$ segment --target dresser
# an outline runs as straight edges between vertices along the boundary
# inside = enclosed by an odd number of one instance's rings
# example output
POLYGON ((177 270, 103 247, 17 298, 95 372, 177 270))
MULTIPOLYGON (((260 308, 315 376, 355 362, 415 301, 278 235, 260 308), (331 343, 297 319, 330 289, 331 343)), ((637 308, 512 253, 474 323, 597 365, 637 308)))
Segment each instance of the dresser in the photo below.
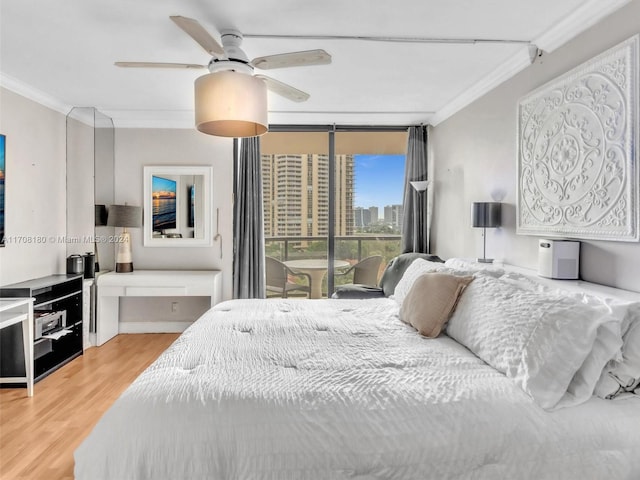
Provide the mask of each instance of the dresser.
POLYGON ((0 337, 0 369, 1 383, 15 383, 4 379, 8 377, 32 377, 32 381, 38 381, 83 353, 82 334, 84 324, 83 309, 83 275, 66 275, 62 274, 39 278, 0 287, 0 297, 8 299, 28 298, 33 300, 32 335, 30 352, 23 346, 25 329, 18 323, 11 325, 2 322, 5 326, 0 337))
MULTIPOLYGON (((95 344, 99 347, 122 331, 119 316, 119 303, 121 298, 128 297, 178 297, 189 296, 208 297, 212 307, 221 301, 221 287, 222 271, 172 270, 137 270, 130 273, 121 273, 111 272, 98 276, 96 280, 97 294, 97 306, 95 344)), ((127 333, 144 333, 132 331, 127 329, 127 333)))

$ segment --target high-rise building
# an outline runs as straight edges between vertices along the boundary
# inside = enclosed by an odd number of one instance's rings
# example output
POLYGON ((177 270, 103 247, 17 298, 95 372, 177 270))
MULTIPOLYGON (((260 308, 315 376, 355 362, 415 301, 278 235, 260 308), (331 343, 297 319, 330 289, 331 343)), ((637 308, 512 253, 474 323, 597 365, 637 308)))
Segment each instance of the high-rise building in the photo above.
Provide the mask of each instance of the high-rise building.
POLYGON ((401 230, 403 221, 403 205, 397 204, 392 205, 388 205, 384 207, 384 220, 385 224, 391 226, 399 231, 401 230))
POLYGON ((356 228, 360 228, 365 227, 371 224, 371 213, 370 209, 366 209, 362 207, 354 207, 354 224, 356 228))
POLYGON ((369 226, 378 222, 379 221, 378 214, 378 207, 372 206, 368 208, 360 207, 354 207, 354 224, 356 228, 360 228, 369 226))
POLYGON ((371 221, 371 223, 377 223, 379 220, 379 216, 378 207, 376 206, 370 206, 369 209, 371 221))
MULTIPOLYGON (((265 236, 326 236, 328 232, 329 190, 329 157, 324 154, 274 154, 276 155, 261 155, 263 182, 264 225, 265 236)), ((336 235, 352 235, 354 226, 353 197, 354 164, 352 155, 337 155, 335 159, 335 207, 336 235)))

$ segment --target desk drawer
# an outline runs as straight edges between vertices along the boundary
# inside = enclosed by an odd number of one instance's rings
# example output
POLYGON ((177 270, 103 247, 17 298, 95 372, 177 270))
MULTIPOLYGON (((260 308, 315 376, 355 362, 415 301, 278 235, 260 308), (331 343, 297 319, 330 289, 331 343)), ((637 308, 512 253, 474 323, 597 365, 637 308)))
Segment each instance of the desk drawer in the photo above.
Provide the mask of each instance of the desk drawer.
POLYGON ((110 286, 98 285, 97 292, 99 297, 116 297, 123 296, 125 291, 124 287, 118 286, 110 286))
POLYGON ((186 287, 176 286, 178 287, 125 287, 125 296, 147 296, 151 297, 156 296, 184 296, 188 293, 186 287))

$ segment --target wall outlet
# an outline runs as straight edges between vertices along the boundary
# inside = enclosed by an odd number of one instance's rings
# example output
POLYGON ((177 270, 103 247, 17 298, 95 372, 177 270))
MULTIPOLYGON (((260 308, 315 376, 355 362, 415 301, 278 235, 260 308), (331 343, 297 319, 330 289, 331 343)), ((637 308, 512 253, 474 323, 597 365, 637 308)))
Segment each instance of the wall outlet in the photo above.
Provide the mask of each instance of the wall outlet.
POLYGON ((172 313, 176 313, 178 310, 178 306, 179 302, 172 302, 171 305, 171 311, 172 313))

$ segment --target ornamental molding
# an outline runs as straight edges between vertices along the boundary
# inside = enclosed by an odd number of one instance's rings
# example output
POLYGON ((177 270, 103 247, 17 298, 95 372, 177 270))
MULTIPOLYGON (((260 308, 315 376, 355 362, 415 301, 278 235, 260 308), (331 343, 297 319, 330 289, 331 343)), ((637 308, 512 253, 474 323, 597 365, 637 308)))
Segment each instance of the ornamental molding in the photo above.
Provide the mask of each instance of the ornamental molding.
POLYGON ((639 46, 640 34, 631 38, 537 89, 520 100, 518 107, 518 157, 517 234, 618 241, 639 241, 639 204, 638 134, 639 46))

